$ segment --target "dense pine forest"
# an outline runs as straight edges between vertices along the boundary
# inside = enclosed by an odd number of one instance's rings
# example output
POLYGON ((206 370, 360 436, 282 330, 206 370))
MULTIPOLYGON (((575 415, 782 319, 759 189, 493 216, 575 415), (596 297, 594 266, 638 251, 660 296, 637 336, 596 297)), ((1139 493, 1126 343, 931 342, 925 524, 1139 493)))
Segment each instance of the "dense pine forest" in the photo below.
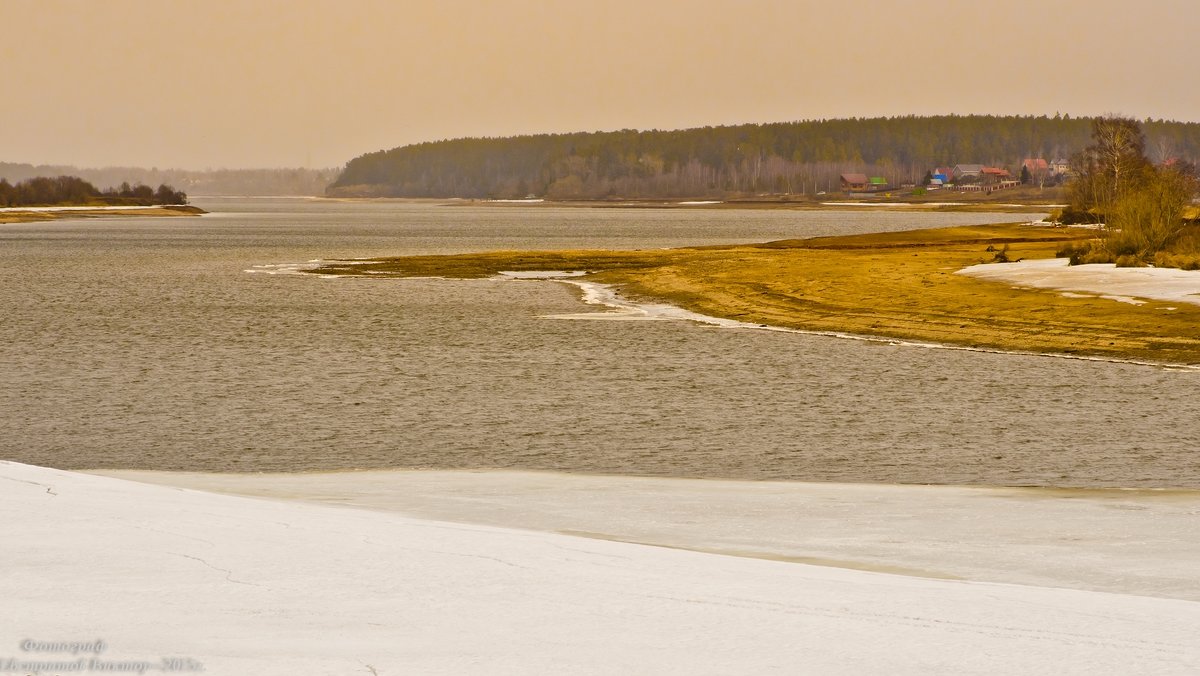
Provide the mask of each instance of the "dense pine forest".
MULTIPOLYGON (((891 186, 920 185, 933 167, 978 163, 1009 169, 1016 177, 1024 158, 1066 159, 1088 145, 1093 119, 1064 116, 951 116, 827 120, 711 127, 672 131, 622 131, 521 136, 506 138, 467 138, 417 144, 362 155, 350 161, 327 193, 336 196, 356 196, 587 199, 725 198, 760 195, 803 195, 839 191, 839 175, 847 171, 884 177, 891 186)), ((1200 124, 1145 119, 1142 125, 1151 159, 1161 162, 1173 159, 1200 161, 1200 124)))

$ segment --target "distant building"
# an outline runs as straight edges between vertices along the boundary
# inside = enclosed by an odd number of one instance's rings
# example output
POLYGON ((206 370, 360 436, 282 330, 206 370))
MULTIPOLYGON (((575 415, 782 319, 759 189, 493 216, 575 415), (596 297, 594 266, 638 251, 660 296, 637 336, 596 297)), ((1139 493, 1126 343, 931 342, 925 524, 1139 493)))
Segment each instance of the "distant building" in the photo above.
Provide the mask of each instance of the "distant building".
POLYGON ((981 177, 988 183, 998 183, 1007 180, 1011 178, 1010 172, 1005 169, 994 167, 982 167, 980 171, 981 177))
POLYGON ((977 177, 981 175, 985 165, 979 164, 958 164, 952 169, 954 178, 973 177, 977 177))
POLYGON ((841 181, 841 188, 843 192, 861 191, 865 191, 869 189, 869 180, 865 173, 844 173, 840 175, 841 181))
POLYGON ((1022 163, 1022 167, 1030 172, 1030 174, 1035 175, 1039 172, 1045 172, 1049 171, 1049 164, 1045 159, 1037 158, 1025 158, 1022 163))
POLYGON ((871 177, 869 180, 869 186, 871 190, 885 190, 888 186, 888 181, 882 177, 871 177))
POLYGON ((1068 175, 1071 173, 1070 163, 1068 159, 1053 159, 1049 164, 1050 172, 1053 176, 1068 175))

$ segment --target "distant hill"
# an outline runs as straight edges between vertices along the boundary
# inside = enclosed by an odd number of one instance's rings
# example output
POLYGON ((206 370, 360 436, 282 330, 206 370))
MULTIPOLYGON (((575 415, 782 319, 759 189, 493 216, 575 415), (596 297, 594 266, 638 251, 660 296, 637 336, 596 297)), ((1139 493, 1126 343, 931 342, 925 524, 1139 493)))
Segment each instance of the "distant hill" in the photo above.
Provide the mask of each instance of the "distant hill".
MULTIPOLYGON (((521 136, 505 138, 466 138, 416 144, 362 155, 350 161, 326 194, 333 196, 360 196, 502 198, 544 197, 565 199, 640 198, 719 198, 766 194, 808 194, 839 190, 839 174, 849 172, 883 177, 893 186, 920 182, 932 167, 980 163, 1008 169, 1016 176, 1024 158, 1064 159, 1088 144, 1092 118, 1013 116, 944 116, 843 119, 711 127, 671 131, 622 131, 521 136)), ((1174 158, 1200 161, 1200 124, 1148 120, 1143 123, 1149 156, 1158 161, 1174 158)))
POLYGON ((338 169, 288 169, 192 170, 125 167, 79 168, 71 166, 39 165, 0 162, 0 177, 14 183, 41 176, 76 176, 102 188, 114 188, 124 183, 149 185, 170 184, 193 196, 218 195, 240 195, 315 196, 324 195, 327 186, 338 176, 338 169))

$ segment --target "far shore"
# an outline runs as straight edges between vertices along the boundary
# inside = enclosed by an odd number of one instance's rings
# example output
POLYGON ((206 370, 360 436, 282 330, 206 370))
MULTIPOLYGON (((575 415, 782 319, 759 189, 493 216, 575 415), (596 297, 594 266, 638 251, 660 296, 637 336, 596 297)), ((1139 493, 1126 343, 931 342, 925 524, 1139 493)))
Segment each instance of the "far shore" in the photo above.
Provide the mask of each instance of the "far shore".
POLYGON ((840 211, 845 210, 873 210, 881 208, 903 208, 911 211, 1017 213, 1045 213, 1062 207, 1061 197, 1006 196, 1006 199, 980 198, 973 194, 967 195, 950 194, 920 197, 902 196, 880 197, 849 197, 835 194, 826 196, 779 196, 724 198, 653 198, 554 199, 540 198, 514 199, 455 198, 433 198, 330 196, 314 198, 334 201, 393 202, 422 203, 461 207, 621 208, 666 209, 765 209, 840 211))
POLYGON ((1200 365, 1200 304, 1150 299, 1134 304, 1052 288, 1028 288, 957 273, 968 267, 1004 260, 1053 259, 1064 244, 1096 238, 1095 230, 1012 223, 725 246, 694 247, 665 250, 504 252, 374 259, 347 264, 332 261, 304 272, 330 276, 486 278, 508 271, 587 271, 586 280, 613 286, 633 301, 666 302, 690 312, 753 325, 999 351, 1061 355, 1167 365, 1200 365))
POLYGON ((65 207, 44 207, 14 208, 10 210, 0 210, 0 224, 24 223, 86 218, 149 217, 196 216, 207 212, 197 207, 188 205, 177 205, 134 207, 84 206, 73 205, 65 207))

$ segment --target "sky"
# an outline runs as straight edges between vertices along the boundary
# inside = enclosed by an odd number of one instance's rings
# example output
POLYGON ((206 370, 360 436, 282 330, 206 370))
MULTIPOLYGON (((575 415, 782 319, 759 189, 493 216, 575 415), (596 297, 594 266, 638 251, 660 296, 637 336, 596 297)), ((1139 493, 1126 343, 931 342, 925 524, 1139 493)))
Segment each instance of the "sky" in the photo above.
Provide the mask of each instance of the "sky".
POLYGON ((2 0, 0 25, 0 161, 92 167, 124 165, 165 168, 340 167, 356 155, 412 143, 458 137, 623 129, 674 129, 708 125, 915 114, 1106 114, 1200 121, 1200 78, 1193 30, 1200 25, 1200 3, 1193 0, 1031 0, 929 2, 925 0, 740 0, 607 0, 603 2, 498 0, 2 0))

